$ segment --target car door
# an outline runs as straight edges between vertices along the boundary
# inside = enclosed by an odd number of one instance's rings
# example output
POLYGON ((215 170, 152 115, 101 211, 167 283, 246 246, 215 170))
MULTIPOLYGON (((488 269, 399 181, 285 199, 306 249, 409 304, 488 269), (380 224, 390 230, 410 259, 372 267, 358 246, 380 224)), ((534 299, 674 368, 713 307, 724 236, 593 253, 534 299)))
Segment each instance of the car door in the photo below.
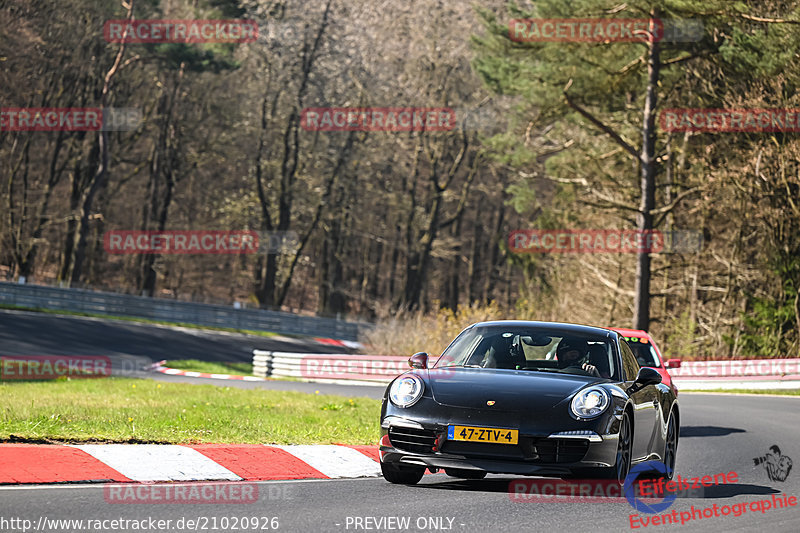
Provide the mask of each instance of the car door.
MULTIPOLYGON (((655 431, 658 396, 656 386, 649 385, 640 390, 630 394, 634 409, 634 434, 632 446, 632 459, 637 460, 645 458, 649 455, 655 431)), ((624 340, 620 339, 620 348, 624 370, 626 375, 626 384, 630 387, 638 374, 640 367, 631 349, 624 340)))

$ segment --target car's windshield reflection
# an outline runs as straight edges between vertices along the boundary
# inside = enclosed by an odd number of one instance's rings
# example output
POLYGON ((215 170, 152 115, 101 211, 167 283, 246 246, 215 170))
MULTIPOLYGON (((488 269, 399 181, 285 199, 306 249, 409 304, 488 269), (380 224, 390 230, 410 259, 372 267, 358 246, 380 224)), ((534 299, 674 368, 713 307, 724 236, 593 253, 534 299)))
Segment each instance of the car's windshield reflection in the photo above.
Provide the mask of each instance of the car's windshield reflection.
POLYGON ((464 331, 442 355, 434 368, 455 367, 524 370, 553 373, 558 373, 607 378, 615 378, 614 358, 613 345, 609 339, 522 328, 479 327, 464 331))

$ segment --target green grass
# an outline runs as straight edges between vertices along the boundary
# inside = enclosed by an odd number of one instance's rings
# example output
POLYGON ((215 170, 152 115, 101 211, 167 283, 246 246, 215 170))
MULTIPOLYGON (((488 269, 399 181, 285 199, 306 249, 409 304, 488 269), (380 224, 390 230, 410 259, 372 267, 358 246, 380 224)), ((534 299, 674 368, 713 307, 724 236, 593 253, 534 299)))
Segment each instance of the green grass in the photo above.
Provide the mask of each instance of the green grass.
POLYGON ((352 398, 260 389, 248 389, 172 383, 126 378, 74 379, 61 378, 50 381, 0 382, 0 441, 33 442, 210 443, 317 444, 375 444, 379 438, 380 401, 364 398, 352 398))
POLYGON ((253 367, 252 363, 240 362, 211 362, 192 359, 184 359, 182 360, 169 360, 163 365, 170 368, 197 372, 223 374, 244 375, 252 375, 253 367))
POLYGON ((278 335, 277 333, 258 330, 241 329, 210 326, 179 322, 162 321, 136 317, 108 315, 96 313, 51 309, 0 304, 0 309, 35 312, 47 314, 88 317, 132 322, 177 327, 181 327, 194 329, 240 333, 266 337, 270 337, 278 335))
POLYGON ((680 389, 680 392, 711 393, 749 394, 770 395, 777 395, 800 396, 800 389, 786 389, 788 390, 780 389, 771 390, 753 389, 715 389, 711 390, 689 389, 680 389))

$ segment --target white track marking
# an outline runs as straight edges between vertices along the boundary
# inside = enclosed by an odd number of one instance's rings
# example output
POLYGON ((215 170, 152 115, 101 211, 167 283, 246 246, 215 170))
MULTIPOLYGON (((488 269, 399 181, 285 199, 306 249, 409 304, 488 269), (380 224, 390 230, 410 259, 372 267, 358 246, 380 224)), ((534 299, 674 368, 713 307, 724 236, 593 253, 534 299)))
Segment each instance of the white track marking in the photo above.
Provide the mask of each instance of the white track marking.
POLYGON ((134 481, 181 481, 204 480, 241 480, 242 478, 192 448, 176 445, 151 445, 101 444, 97 445, 74 445, 74 447, 82 450, 134 481))
POLYGON ((272 445, 271 447, 279 448, 293 455, 330 478, 372 477, 381 475, 379 464, 357 450, 343 446, 333 445, 272 445))
MULTIPOLYGON (((112 483, 98 483, 67 485, 61 484, 16 485, 0 485, 0 493, 7 491, 34 490, 97 490, 107 486, 127 486, 130 484, 122 484, 116 482, 112 483)), ((363 478, 310 479, 280 480, 269 480, 251 481, 250 483, 261 485, 278 484, 285 484, 289 485, 307 483, 328 483, 333 482, 337 483, 348 482, 378 482, 385 483, 384 479, 370 478, 363 478)), ((427 475, 426 478, 439 477, 443 479, 452 480, 452 478, 446 478, 444 474, 437 474, 435 475, 427 475)))

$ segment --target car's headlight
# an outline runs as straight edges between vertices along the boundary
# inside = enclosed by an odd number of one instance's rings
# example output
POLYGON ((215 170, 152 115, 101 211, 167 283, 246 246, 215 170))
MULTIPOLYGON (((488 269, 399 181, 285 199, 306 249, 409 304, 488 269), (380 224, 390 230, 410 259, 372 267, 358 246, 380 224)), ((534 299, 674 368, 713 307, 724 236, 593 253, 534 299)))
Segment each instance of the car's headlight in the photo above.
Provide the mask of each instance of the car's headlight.
POLYGON ((389 397, 393 404, 399 407, 403 408, 411 406, 419 400, 423 394, 424 386, 423 381, 418 377, 414 375, 409 375, 396 379, 390 388, 389 397))
POLYGON ((610 399, 608 394, 604 389, 597 387, 590 387, 579 392, 573 399, 571 403, 572 412, 579 418, 592 418, 598 416, 606 410, 610 404, 610 399))

